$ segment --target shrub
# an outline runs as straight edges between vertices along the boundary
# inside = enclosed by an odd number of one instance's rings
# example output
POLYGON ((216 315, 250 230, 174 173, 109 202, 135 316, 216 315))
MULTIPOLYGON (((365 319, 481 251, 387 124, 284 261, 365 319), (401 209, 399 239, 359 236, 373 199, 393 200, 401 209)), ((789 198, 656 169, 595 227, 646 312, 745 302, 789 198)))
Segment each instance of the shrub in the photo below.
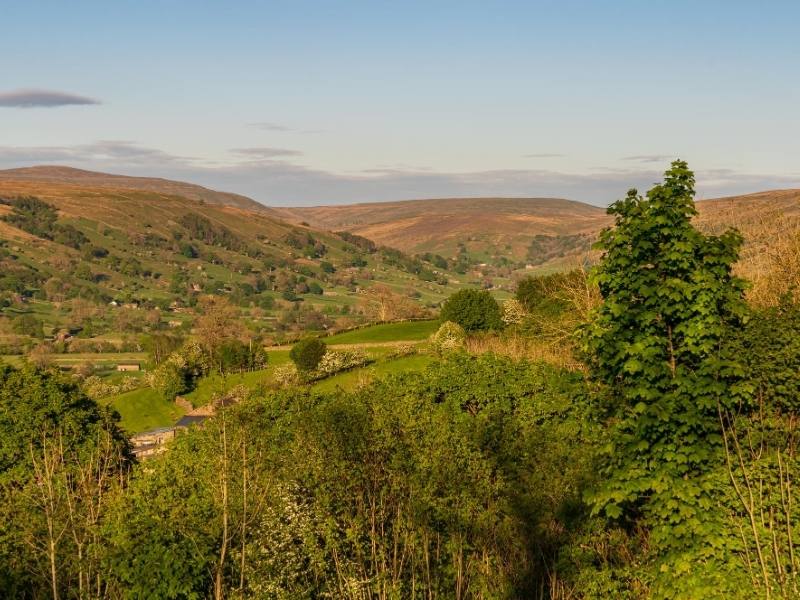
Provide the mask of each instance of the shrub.
POLYGON ((388 358, 398 358, 402 357, 409 356, 416 354, 418 349, 416 345, 407 343, 403 343, 398 345, 391 350, 387 355, 388 358))
POLYGON ((436 353, 440 355, 446 352, 458 350, 463 348, 465 344, 466 336, 464 329, 458 324, 451 321, 445 321, 439 328, 430 338, 431 349, 436 353))
POLYGON ((467 331, 486 330, 492 329, 497 330, 502 329, 503 325, 500 308, 495 300, 488 291, 473 289, 463 289, 448 298, 442 307, 440 316, 442 321, 451 321, 458 324, 467 331))
POLYGON ((91 375, 86 377, 81 386, 86 395, 95 400, 128 392, 140 388, 142 383, 137 377, 127 377, 122 379, 118 384, 114 384, 96 375, 91 375))
POLYGON ((316 369, 323 375, 328 376, 351 369, 363 366, 369 363, 370 359, 364 352, 357 350, 351 350, 337 351, 329 350, 324 354, 316 369))
POLYGON ((300 380, 297 368, 293 363, 286 363, 276 367, 273 373, 273 376, 275 383, 282 387, 289 387, 298 384, 300 380))
POLYGON ((325 343, 321 340, 316 338, 309 338, 297 342, 292 348, 290 352, 290 357, 300 372, 309 372, 315 370, 320 363, 327 350, 325 343))
POLYGON ((502 321, 507 325, 514 325, 522 323, 527 313, 526 312, 522 304, 516 299, 509 299, 504 302, 502 306, 502 321))

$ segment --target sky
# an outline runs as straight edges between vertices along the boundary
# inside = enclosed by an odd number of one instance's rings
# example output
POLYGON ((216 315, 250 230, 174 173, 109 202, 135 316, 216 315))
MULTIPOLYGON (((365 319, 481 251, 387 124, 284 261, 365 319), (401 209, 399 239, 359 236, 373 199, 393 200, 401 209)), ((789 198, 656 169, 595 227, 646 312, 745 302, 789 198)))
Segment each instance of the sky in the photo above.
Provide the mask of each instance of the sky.
POLYGON ((456 196, 566 197, 605 206, 633 187, 647 189, 676 157, 687 160, 697 174, 699 198, 800 186, 800 3, 702 0, 572 1, 301 1, 72 0, 0 1, 4 28, 0 41, 0 169, 51 163, 124 174, 173 178, 244 194, 270 205, 293 206, 456 196))

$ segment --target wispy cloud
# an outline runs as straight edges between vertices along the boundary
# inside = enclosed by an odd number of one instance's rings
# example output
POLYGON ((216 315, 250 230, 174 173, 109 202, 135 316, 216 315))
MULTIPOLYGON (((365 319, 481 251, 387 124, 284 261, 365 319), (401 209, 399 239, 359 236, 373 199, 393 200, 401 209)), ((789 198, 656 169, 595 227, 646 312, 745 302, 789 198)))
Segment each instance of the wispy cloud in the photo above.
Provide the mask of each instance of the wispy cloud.
POLYGON ((119 140, 102 140, 92 143, 70 146, 40 146, 36 147, 0 146, 0 163, 7 165, 50 163, 64 162, 75 163, 122 165, 136 165, 157 167, 159 163, 166 165, 188 165, 198 163, 199 159, 174 155, 160 150, 143 146, 131 141, 119 140))
POLYGON ((64 92, 38 89, 22 89, 0 93, 0 107, 17 108, 51 108, 75 105, 97 105, 102 103, 100 101, 92 98, 64 92))
POLYGON ((548 158, 565 157, 565 154, 557 153, 535 153, 523 155, 524 158, 548 158))
POLYGON ((284 157, 294 157, 301 156, 303 153, 299 151, 289 149, 270 147, 251 147, 247 148, 235 148, 230 150, 231 153, 250 158, 254 160, 266 160, 284 157))
POLYGON ((250 127, 264 131, 279 133, 291 133, 308 134, 321 133, 324 131, 320 129, 304 129, 291 127, 283 124, 272 122, 254 122, 246 124, 250 127))
POLYGON ((637 155, 624 157, 620 160, 636 162, 647 163, 667 162, 675 159, 675 156, 667 155, 652 154, 650 155, 637 155))
POLYGON ((293 129, 285 125, 280 124, 271 122, 255 122, 247 124, 251 127, 262 130, 266 131, 279 132, 286 132, 293 131, 293 129))

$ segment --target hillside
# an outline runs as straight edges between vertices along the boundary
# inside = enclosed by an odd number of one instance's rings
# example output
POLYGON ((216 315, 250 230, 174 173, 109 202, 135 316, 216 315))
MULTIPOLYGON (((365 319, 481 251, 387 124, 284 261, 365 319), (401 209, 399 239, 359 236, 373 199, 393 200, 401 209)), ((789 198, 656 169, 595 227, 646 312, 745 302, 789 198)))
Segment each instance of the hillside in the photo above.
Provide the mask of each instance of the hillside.
POLYGON ((455 255, 462 243, 471 257, 487 261, 499 257, 542 264, 562 254, 569 255, 587 250, 587 239, 609 222, 605 209, 574 201, 549 198, 446 198, 440 199, 403 201, 303 208, 275 209, 283 216, 295 222, 307 222, 313 226, 333 231, 346 230, 373 240, 411 253, 434 252, 449 257, 455 255), (539 245, 545 248, 531 247, 538 235, 539 245))
POLYGON ((750 282, 749 297, 753 302, 763 305, 774 305, 782 295, 791 292, 796 294, 800 286, 800 189, 767 191, 752 194, 701 201, 697 203, 699 214, 697 221, 700 228, 706 231, 717 233, 731 227, 738 228, 745 240, 736 272, 750 282))
POLYGON ((247 197, 237 194, 212 190, 198 185, 159 178, 134 177, 96 172, 61 166, 34 166, 34 167, 0 170, 0 181, 15 182, 19 185, 15 189, 27 190, 32 194, 41 195, 46 193, 47 184, 56 184, 62 189, 69 185, 74 186, 77 192, 82 188, 96 189, 121 189, 136 190, 181 197, 217 205, 232 206, 257 211, 269 211, 263 205, 247 197))
POLYGON ((174 194, 136 189, 0 177, 0 345, 21 332, 16 323, 23 316, 30 316, 44 325, 44 336, 61 329, 80 330, 84 336, 108 335, 117 340, 124 335, 166 326, 177 327, 191 323, 194 304, 202 294, 224 295, 238 308, 255 335, 279 338, 304 331, 348 327, 370 319, 362 290, 381 282, 396 294, 405 312, 422 313, 458 288, 458 274, 448 272, 446 264, 435 265, 359 238, 348 238, 279 220, 266 212, 207 203, 174 194))
MULTIPOLYGON (((605 209, 573 201, 537 198, 495 198, 463 199, 444 199, 278 209, 277 213, 294 222, 303 222, 328 230, 345 230, 412 253, 433 252, 449 258, 465 250, 473 260, 495 261, 503 257, 545 268, 556 268, 584 254, 600 230, 612 222, 605 209)), ((728 227, 738 227, 748 240, 743 259, 748 262, 758 262, 750 270, 761 269, 764 257, 757 256, 776 235, 797 231, 796 221, 800 216, 800 190, 776 190, 738 196, 698 201, 700 227, 710 231, 720 231, 728 227)))

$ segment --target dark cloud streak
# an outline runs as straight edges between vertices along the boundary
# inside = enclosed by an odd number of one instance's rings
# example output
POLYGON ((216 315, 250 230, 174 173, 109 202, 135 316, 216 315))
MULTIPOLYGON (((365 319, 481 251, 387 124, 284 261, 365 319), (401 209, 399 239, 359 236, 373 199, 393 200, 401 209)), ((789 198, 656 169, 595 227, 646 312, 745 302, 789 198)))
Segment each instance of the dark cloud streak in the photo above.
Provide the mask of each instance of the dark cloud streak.
POLYGON ((95 99, 69 93, 49 90, 33 89, 22 89, 3 93, 0 93, 0 107, 13 108, 50 108, 79 105, 97 105, 102 103, 95 99))

